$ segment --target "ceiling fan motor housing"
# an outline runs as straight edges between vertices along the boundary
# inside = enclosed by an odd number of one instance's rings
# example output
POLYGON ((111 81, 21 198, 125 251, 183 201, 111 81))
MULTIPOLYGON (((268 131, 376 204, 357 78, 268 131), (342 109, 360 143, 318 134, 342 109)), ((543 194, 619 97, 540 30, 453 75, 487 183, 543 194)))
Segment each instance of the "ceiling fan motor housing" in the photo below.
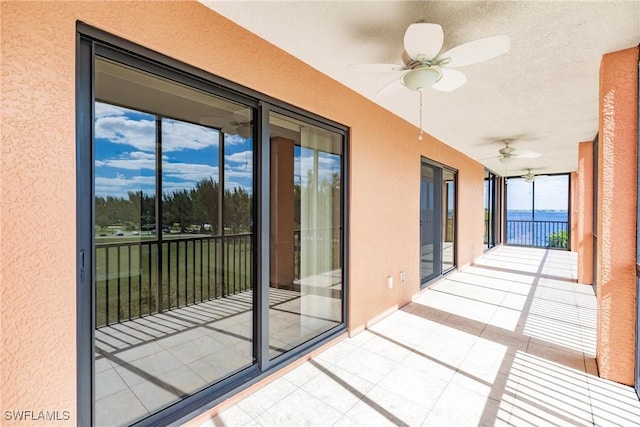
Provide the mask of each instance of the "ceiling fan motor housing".
POLYGON ((408 88, 415 91, 421 90, 432 86, 441 78, 442 74, 438 69, 428 66, 424 66, 411 70, 402 77, 403 84, 408 88))

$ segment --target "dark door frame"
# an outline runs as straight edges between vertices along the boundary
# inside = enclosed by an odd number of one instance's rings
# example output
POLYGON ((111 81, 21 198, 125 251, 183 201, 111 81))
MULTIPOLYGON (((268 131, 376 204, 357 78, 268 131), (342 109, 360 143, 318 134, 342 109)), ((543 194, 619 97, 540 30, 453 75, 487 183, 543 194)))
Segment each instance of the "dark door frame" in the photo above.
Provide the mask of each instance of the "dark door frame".
MULTIPOLYGON (((640 302, 638 296, 640 293, 640 232, 640 197, 637 197, 636 204, 636 327, 635 350, 635 366, 634 387, 637 395, 640 399, 640 302)), ((637 160, 636 178, 637 184, 636 188, 640 188, 640 157, 637 160)), ((639 83, 636 101, 638 102, 638 107, 640 111, 640 60, 638 66, 639 73, 638 82, 639 83)), ((639 132, 638 137, 636 141, 638 153, 640 153, 640 116, 639 118, 638 126, 639 132)), ((595 276, 594 278, 594 287, 595 285, 595 276)), ((594 253, 596 252, 594 247, 594 253)))
POLYGON ((178 82, 185 78, 192 84, 202 85, 205 90, 233 99, 239 99, 255 108, 257 113, 254 135, 254 160, 255 204, 254 208, 256 251, 254 270, 256 289, 254 301, 254 328, 257 332, 254 348, 258 363, 228 378, 201 390, 138 422, 134 425, 158 425, 181 424, 189 420, 194 414, 210 408, 263 379, 347 331, 349 291, 349 175, 350 155, 348 127, 224 79, 80 22, 76 26, 76 236, 76 300, 77 424, 85 426, 94 425, 95 396, 94 337, 95 322, 94 309, 95 292, 94 285, 95 260, 93 255, 95 214, 93 205, 94 167, 94 59, 96 55, 113 59, 126 58, 125 62, 134 61, 143 65, 145 70, 162 75, 169 72, 178 82), (342 165, 343 171, 341 203, 342 233, 343 298, 342 311, 343 323, 295 348, 273 361, 268 360, 268 329, 257 326, 268 317, 268 296, 264 290, 268 284, 269 251, 262 248, 269 247, 269 159, 270 152, 268 112, 275 109, 286 111, 289 115, 341 134, 343 143, 342 165))
POLYGON ((434 225, 433 229, 435 234, 433 237, 434 242, 433 255, 433 273, 423 278, 422 273, 422 228, 423 224, 422 209, 422 190, 420 190, 420 276, 421 288, 426 287, 430 282, 455 268, 457 264, 457 257, 456 253, 457 243, 458 189, 458 170, 421 156, 420 169, 421 169, 420 178, 421 186, 423 177, 421 168, 425 165, 432 168, 434 172, 434 182, 433 191, 434 203, 433 208, 434 216, 433 221, 434 225), (443 173, 445 170, 451 172, 454 176, 454 194, 453 237, 453 263, 451 267, 445 270, 443 268, 443 260, 442 253, 444 238, 443 225, 444 205, 443 205, 445 198, 443 193, 444 185, 443 173))

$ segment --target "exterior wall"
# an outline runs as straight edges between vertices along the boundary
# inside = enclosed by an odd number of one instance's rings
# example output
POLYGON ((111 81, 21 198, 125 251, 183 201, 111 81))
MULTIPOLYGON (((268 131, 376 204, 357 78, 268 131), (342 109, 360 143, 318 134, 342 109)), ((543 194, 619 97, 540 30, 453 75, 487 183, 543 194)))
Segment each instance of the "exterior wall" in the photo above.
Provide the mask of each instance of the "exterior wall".
POLYGON ((598 297, 597 359, 600 376, 625 384, 632 385, 634 381, 635 316, 636 290, 635 268, 636 252, 637 150, 638 128, 638 47, 605 55, 602 59, 600 71, 600 115, 598 153, 598 235, 597 254, 598 258, 597 275, 598 297))
POLYGON ((575 209, 577 217, 577 229, 575 235, 575 242, 576 248, 571 250, 577 251, 578 257, 578 283, 593 284, 593 169, 593 142, 584 142, 579 144, 577 181, 575 191, 575 209))
POLYGON ((2 224, 0 267, 2 273, 0 354, 2 410, 25 409, 69 411, 70 419, 56 424, 76 425, 76 338, 75 85, 76 23, 77 19, 192 65, 351 127, 350 260, 350 290, 349 327, 353 334, 384 313, 406 304, 419 290, 419 202, 420 156, 428 157, 458 170, 458 233, 457 260, 459 267, 470 263, 483 251, 483 166, 429 136, 418 142, 415 127, 195 2, 122 2, 0 2, 3 69, 1 91, 3 106, 1 190, 2 224), (395 276, 397 285, 389 291, 385 284, 387 275, 395 276), (398 272, 407 271, 407 282, 399 285, 398 272))

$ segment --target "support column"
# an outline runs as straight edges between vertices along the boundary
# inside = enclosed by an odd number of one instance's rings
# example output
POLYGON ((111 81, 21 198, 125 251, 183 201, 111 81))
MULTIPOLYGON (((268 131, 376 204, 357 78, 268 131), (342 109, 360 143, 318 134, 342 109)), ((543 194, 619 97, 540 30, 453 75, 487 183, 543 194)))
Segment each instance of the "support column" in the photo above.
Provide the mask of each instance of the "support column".
POLYGON ((578 283, 593 285, 593 186, 593 142, 581 142, 578 147, 578 161, 577 182, 575 188, 575 205, 577 217, 577 229, 575 241, 578 258, 578 283))
POLYGON ((278 137, 271 139, 271 202, 270 207, 271 215, 270 236, 271 242, 270 273, 270 286, 280 288, 292 288, 294 278, 294 141, 278 137))
POLYGON ((635 267, 636 253, 637 149, 638 127, 638 47, 603 55, 600 71, 600 113, 598 153, 597 259, 598 313, 597 336, 597 359, 600 376, 630 386, 634 383, 636 282, 635 267))
POLYGON ((568 245, 570 251, 577 252, 578 248, 578 210, 577 206, 578 202, 577 194, 578 180, 578 173, 573 171, 570 175, 570 195, 569 202, 570 210, 569 225, 570 229, 568 245))

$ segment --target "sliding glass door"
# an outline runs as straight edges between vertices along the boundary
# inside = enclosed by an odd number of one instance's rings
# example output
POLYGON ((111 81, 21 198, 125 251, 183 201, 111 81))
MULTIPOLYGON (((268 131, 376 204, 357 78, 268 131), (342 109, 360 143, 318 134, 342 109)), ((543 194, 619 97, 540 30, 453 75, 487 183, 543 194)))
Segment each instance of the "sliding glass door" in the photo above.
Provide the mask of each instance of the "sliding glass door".
POLYGON ((345 179, 347 132, 346 127, 253 92, 92 29, 84 30, 110 39, 104 44, 86 35, 79 44, 78 139, 78 304, 80 312, 78 323, 78 423, 84 425, 168 425, 206 404, 216 404, 346 331, 345 238, 345 179), (127 49, 114 47, 125 42, 127 49))
POLYGON ((252 207, 253 203, 252 126, 253 109, 106 59, 98 58, 95 63, 94 175, 95 345, 95 400, 97 425, 125 424, 147 416, 254 363, 253 341, 254 281, 252 207), (226 125, 233 120, 246 122, 246 129, 226 125))
POLYGON ((307 124, 278 113, 271 113, 269 118, 271 149, 271 270, 269 288, 269 355, 274 358, 304 342, 338 325, 343 321, 342 312, 343 284, 341 243, 343 230, 341 215, 342 159, 342 139, 339 134, 307 124))
POLYGON ((447 168, 423 159, 421 166, 420 201, 420 269, 421 281, 423 285, 428 282, 455 267, 456 221, 456 171, 447 168))

